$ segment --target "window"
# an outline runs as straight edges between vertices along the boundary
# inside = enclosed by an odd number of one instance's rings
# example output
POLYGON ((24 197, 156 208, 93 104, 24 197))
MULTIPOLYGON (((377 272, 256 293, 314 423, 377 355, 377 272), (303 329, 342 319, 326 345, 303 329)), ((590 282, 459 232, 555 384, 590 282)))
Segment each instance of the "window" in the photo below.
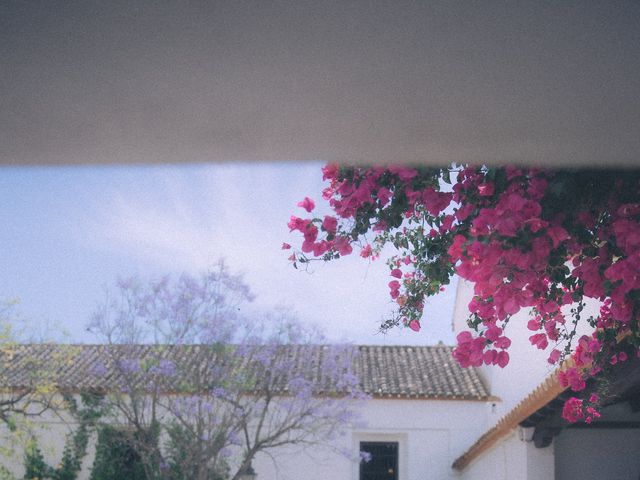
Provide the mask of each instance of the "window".
POLYGON ((360 442, 360 452, 366 452, 370 457, 369 461, 362 461, 360 464, 360 471, 359 480, 398 480, 398 442, 360 442))

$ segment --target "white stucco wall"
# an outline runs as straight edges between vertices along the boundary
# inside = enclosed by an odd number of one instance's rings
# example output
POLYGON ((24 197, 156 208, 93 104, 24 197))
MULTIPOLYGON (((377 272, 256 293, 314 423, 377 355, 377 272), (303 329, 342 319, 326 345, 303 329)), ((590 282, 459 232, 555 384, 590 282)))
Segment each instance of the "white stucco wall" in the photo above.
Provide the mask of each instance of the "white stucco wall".
POLYGON ((484 479, 499 480, 554 480, 554 449, 550 447, 539 449, 534 446, 533 442, 527 440, 525 433, 520 429, 516 429, 469 465, 460 475, 461 480, 480 480, 484 479))
MULTIPOLYGON (((451 464, 461 454, 471 438, 477 438, 482 432, 479 420, 486 410, 485 402, 378 399, 368 402, 362 413, 364 426, 347 433, 336 445, 357 454, 360 441, 399 441, 399 480, 441 479, 457 478, 457 473, 451 469, 451 464)), ((279 480, 322 480, 331 479, 358 480, 358 464, 325 448, 312 447, 293 455, 283 452, 277 455, 278 464, 277 469, 272 460, 263 454, 254 465, 259 478, 279 480)))
MULTIPOLYGON (((69 417, 65 417, 65 412, 53 413, 49 411, 38 417, 34 417, 29 420, 29 428, 38 440, 39 447, 47 464, 54 466, 58 465, 62 457, 67 435, 71 433, 76 426, 71 423, 65 423, 74 421, 69 417)), ((0 463, 13 473, 16 479, 21 479, 24 474, 24 446, 29 437, 25 435, 18 435, 8 432, 3 424, 0 428, 0 444, 1 448, 10 447, 11 452, 3 452, 0 456, 0 463)), ((94 461, 96 437, 94 433, 90 439, 86 455, 83 460, 83 470, 78 477, 78 480, 88 480, 90 468, 94 461)))
MULTIPOLYGON (((475 439, 483 432, 480 420, 486 414, 487 406, 484 402, 469 401, 416 400, 398 399, 372 399, 363 406, 361 425, 337 439, 331 448, 312 446, 305 449, 298 447, 288 447, 273 451, 271 455, 261 454, 253 463, 260 480, 324 480, 329 479, 358 480, 358 463, 339 452, 351 453, 355 458, 358 454, 360 441, 399 441, 399 480, 416 480, 457 478, 457 473, 451 469, 452 463, 467 447, 471 439, 475 439)), ((44 424, 33 423, 39 435, 43 452, 49 464, 54 465, 60 460, 65 436, 70 427, 48 415, 44 424)), ((11 468, 19 479, 23 473, 21 451, 17 448, 17 453, 10 459, 3 459, 3 464, 11 468)), ((93 461, 95 439, 91 442, 89 453, 84 462, 85 468, 78 480, 88 480, 90 466, 93 461)))

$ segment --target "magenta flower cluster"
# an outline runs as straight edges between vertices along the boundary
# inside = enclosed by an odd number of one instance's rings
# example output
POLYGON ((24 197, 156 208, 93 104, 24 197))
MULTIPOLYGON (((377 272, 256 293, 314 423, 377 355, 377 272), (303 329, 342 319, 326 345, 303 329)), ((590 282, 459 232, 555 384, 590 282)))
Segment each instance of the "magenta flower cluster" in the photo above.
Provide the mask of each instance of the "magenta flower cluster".
MULTIPOLYGON (((469 325, 475 330, 459 333, 454 356, 462 366, 496 365, 503 367, 509 363, 507 325, 512 316, 524 309, 532 311, 528 324, 530 344, 541 351, 551 347, 548 362, 555 365, 571 353, 575 366, 562 372, 559 381, 577 392, 585 389, 587 379, 639 352, 640 276, 640 176, 626 176, 535 169, 468 167, 453 169, 398 167, 345 167, 326 165, 322 177, 330 182, 321 195, 336 214, 317 218, 290 217, 289 229, 303 234, 302 246, 289 257, 297 266, 315 259, 330 260, 352 253, 353 247, 360 246, 360 257, 375 259, 384 245, 392 244, 398 253, 388 261, 390 271, 389 294, 398 311, 386 325, 405 325, 417 332, 423 319, 424 299, 441 291, 454 273, 474 284, 474 296, 469 305, 469 325), (573 339, 587 298, 598 300, 602 306, 599 317, 586 319, 594 329, 593 335, 573 339)), ((596 407, 596 402, 586 402, 581 417, 577 415, 578 399, 567 404, 565 419, 596 418, 585 409, 596 407)), ((316 204, 307 197, 298 205, 311 214, 316 204)))

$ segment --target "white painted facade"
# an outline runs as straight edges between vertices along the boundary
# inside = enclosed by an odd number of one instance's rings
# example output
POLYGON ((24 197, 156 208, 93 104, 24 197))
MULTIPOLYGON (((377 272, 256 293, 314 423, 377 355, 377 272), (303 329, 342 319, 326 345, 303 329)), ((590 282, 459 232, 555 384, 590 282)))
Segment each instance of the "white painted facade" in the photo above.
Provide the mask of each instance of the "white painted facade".
MULTIPOLYGON (((39 447, 47 464, 55 467, 61 460, 67 435, 71 434, 75 427, 72 417, 62 411, 46 411, 41 415, 34 417, 28 421, 28 430, 37 438, 39 447)), ((12 473, 16 479, 22 479, 24 475, 24 446, 29 437, 21 433, 17 435, 8 432, 4 423, 0 428, 0 439, 3 449, 0 459, 0 463, 12 473), (4 448, 9 449, 4 452, 4 448)), ((94 432, 90 439, 87 454, 83 460, 83 469, 77 480, 88 480, 90 469, 94 459, 96 436, 94 432)))
MULTIPOLYGON (((451 465, 455 459, 464 449, 470 438, 475 438, 483 432, 478 420, 486 414, 486 403, 477 401, 411 400, 402 399, 373 399, 368 402, 363 410, 364 427, 348 432, 338 446, 358 454, 360 441, 390 441, 399 443, 399 480, 447 479, 458 477, 451 465)), ((297 455, 279 455, 278 471, 271 460, 262 455, 254 465, 261 478, 284 480, 321 480, 332 479, 357 480, 359 476, 358 463, 325 449, 320 450, 312 449, 297 455)))
MULTIPOLYGON (((529 344, 528 338, 532 333, 526 329, 528 311, 523 311, 510 320, 508 335, 512 340, 509 365, 505 368, 485 366, 478 369, 493 398, 488 401, 387 398, 374 398, 364 403, 361 410, 362 425, 348 430, 329 447, 312 446, 305 448, 284 447, 266 454, 259 454, 253 464, 260 480, 323 480, 328 479, 359 480, 359 464, 356 459, 362 442, 398 442, 398 480, 452 479, 471 480, 572 480, 578 478, 586 480, 604 479, 637 480, 640 475, 640 429, 564 429, 546 448, 536 448, 532 440, 533 428, 516 427, 476 458, 462 472, 452 469, 452 463, 470 448, 477 440, 537 387, 555 368, 546 362, 550 348, 541 352, 529 344)), ((43 452, 51 465, 60 458, 68 426, 50 417, 52 422, 38 427, 42 440, 43 452)), ((467 304, 473 294, 472 285, 460 280, 453 325, 456 332, 466 329, 467 304)), ((640 424, 640 412, 622 411, 629 406, 615 405, 603 411, 613 419, 623 418, 640 424)), ((78 480, 86 480, 93 460, 94 438, 84 462, 84 470, 78 480)), ((9 464, 20 479, 22 455, 18 454, 9 464)))
POLYGON ((509 435, 473 462, 459 475, 462 480, 478 480, 482 479, 503 480, 550 480, 554 478, 554 453, 552 448, 537 449, 529 439, 527 429, 515 429, 509 435))
MULTIPOLYGON (((454 460, 463 452, 470 440, 478 437, 483 431, 480 419, 486 415, 488 405, 482 401, 411 399, 388 399, 372 399, 366 402, 361 410, 362 422, 356 429, 348 430, 330 447, 311 446, 304 449, 288 447, 272 451, 270 455, 263 454, 258 456, 253 464, 260 480, 296 480, 302 478, 306 480, 324 480, 328 479, 359 480, 359 463, 353 459, 358 457, 360 442, 379 441, 399 442, 398 480, 448 479, 458 478, 458 474, 450 467, 454 460)), ((69 431, 69 426, 49 415, 39 424, 35 424, 43 452, 49 464, 55 465, 61 457, 65 436, 69 431)), ((22 453, 17 448, 16 455, 2 462, 13 471, 18 479, 23 476, 22 453)), ((84 469, 78 480, 87 480, 93 462, 95 442, 95 437, 90 445, 89 452, 83 463, 84 469)))

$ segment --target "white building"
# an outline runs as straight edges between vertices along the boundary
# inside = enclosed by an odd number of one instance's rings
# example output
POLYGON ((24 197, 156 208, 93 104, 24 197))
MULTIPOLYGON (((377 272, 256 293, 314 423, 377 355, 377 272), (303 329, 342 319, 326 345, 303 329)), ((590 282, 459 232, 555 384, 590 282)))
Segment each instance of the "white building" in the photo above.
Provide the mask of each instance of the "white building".
MULTIPOLYGON (((282 448, 271 455, 258 455, 253 464, 259 479, 292 480, 303 478, 307 480, 341 479, 350 480, 413 480, 458 478, 466 480, 540 480, 605 479, 638 480, 640 471, 640 359, 633 359, 616 366, 601 418, 588 425, 568 425, 561 417, 562 403, 571 394, 560 386, 547 359, 548 353, 538 351, 529 345, 524 312, 509 323, 509 335, 513 340, 510 364, 504 369, 489 367, 461 369, 451 356, 451 346, 408 347, 392 346, 360 346, 354 369, 363 389, 372 396, 362 407, 362 424, 349 430, 329 448, 315 446, 306 450, 282 448), (337 452, 351 453, 354 458, 362 451, 370 452, 374 459, 368 463, 359 463, 337 452)), ((104 347, 77 346, 83 353, 63 371, 62 386, 76 391, 98 386, 101 381, 92 373, 104 347)), ((19 387, 28 375, 28 363, 19 359, 37 355, 55 355, 56 346, 21 346, 4 375, 5 388, 19 387)), ((68 426, 49 418, 40 425, 45 453, 53 463, 58 459, 68 426)), ((456 332, 465 328, 466 308, 471 292, 470 285, 460 282, 454 325, 456 332)), ((80 478, 87 479, 94 453, 90 451, 80 478)), ((21 459, 19 454, 9 466, 20 476, 21 459)))
MULTIPOLYGON (((309 480, 340 479, 376 479, 405 480, 425 478, 454 478, 458 475, 450 466, 471 440, 483 432, 483 421, 494 402, 475 369, 463 369, 452 359, 450 347, 441 345, 432 347, 359 346, 354 368, 363 390, 372 396, 361 406, 361 421, 328 447, 313 446, 305 449, 284 447, 268 455, 260 454, 252 464, 261 479, 292 480, 302 478, 309 480), (373 460, 364 464, 353 460, 362 451, 372 454, 373 460)), ((62 364, 55 381, 66 391, 76 392, 98 388, 111 388, 113 377, 111 373, 96 374, 97 366, 105 368, 105 346, 72 346, 73 354, 65 353, 69 348, 50 345, 17 346, 5 372, 7 386, 15 389, 30 383, 30 366, 35 358, 42 364, 62 364)), ((65 436, 71 428, 51 413, 35 420, 34 427, 38 432, 43 452, 51 466, 60 460, 65 436)), ((19 452, 14 458, 5 463, 19 478, 22 474, 22 456, 19 452)), ((81 479, 87 479, 94 455, 92 446, 85 460, 81 479)), ((142 359, 151 350, 145 345, 138 353, 142 359)))

